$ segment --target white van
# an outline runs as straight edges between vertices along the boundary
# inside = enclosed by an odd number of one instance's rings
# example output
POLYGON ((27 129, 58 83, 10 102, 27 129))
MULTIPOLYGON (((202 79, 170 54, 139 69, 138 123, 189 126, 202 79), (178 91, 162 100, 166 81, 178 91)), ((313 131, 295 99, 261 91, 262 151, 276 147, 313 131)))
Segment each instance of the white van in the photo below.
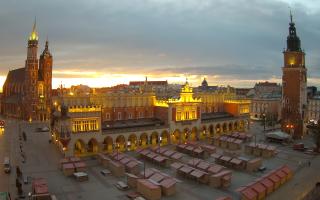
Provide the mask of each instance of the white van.
POLYGON ((11 171, 10 161, 9 157, 5 157, 4 162, 4 169, 5 173, 10 173, 11 171))

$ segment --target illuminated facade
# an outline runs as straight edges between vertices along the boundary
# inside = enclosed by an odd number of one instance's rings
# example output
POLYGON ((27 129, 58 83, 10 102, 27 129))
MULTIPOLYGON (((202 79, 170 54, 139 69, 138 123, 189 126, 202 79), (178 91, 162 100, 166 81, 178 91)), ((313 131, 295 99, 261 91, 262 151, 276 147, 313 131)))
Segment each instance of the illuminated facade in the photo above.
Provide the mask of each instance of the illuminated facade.
POLYGON ((296 29, 291 15, 291 18, 289 30, 289 34, 287 38, 287 49, 283 52, 284 56, 284 61, 282 81, 282 103, 281 120, 281 124, 282 130, 289 133, 293 135, 294 138, 300 138, 304 135, 306 131, 304 122, 306 118, 307 104, 307 70, 305 66, 305 52, 301 49, 300 40, 296 33, 296 29))
POLYGON ((7 116, 31 121, 32 120, 40 120, 42 121, 50 119, 52 87, 52 65, 53 59, 48 46, 48 41, 46 41, 45 48, 39 59, 37 54, 38 50, 38 35, 36 29, 36 24, 34 24, 33 29, 28 39, 27 56, 25 63, 25 67, 9 71, 3 86, 3 96, 1 104, 1 111, 3 115, 7 116))
MULTIPOLYGON (((194 92, 187 82, 180 90, 179 96, 165 99, 157 99, 151 87, 146 83, 137 89, 130 90, 124 89, 103 94, 90 94, 90 103, 86 106, 78 105, 74 106, 56 105, 57 110, 53 121, 53 138, 65 155, 72 155, 83 156, 95 154, 99 152, 128 151, 151 146, 182 143, 210 138, 218 134, 227 134, 236 131, 246 131, 249 127, 249 103, 244 101, 230 100, 225 100, 223 104, 224 108, 219 112, 201 113, 203 102, 194 92), (66 107, 68 111, 67 117, 62 117, 63 107, 66 107), (67 135, 64 133, 60 134, 64 130, 69 130, 67 135), (69 128, 60 128, 63 124, 69 128), (225 112, 227 110, 232 113, 225 112)), ((69 102, 78 102, 77 95, 71 95, 64 94, 57 102, 62 103, 65 99, 69 102)), ((211 96, 218 95, 212 91, 211 96)))

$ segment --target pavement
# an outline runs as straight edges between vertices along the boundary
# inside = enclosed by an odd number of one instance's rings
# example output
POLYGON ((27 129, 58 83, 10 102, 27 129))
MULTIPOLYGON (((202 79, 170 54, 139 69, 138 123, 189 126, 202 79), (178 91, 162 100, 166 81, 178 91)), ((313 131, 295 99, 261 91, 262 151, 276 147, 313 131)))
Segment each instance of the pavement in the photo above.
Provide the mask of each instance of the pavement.
MULTIPOLYGON (((0 135, 0 162, 2 163, 4 157, 9 155, 12 163, 13 169, 11 174, 5 174, 1 169, 0 176, 0 191, 10 191, 12 198, 16 197, 15 179, 16 177, 15 167, 19 165, 24 176, 28 176, 30 181, 34 178, 47 178, 50 194, 54 194, 60 200, 91 199, 95 200, 106 199, 127 199, 126 194, 134 190, 130 190, 125 192, 117 189, 114 185, 119 180, 125 181, 125 178, 117 178, 111 175, 104 176, 99 172, 104 168, 94 159, 85 157, 85 161, 88 166, 89 181, 85 182, 77 182, 73 177, 65 177, 60 170, 58 165, 59 161, 63 156, 58 150, 55 145, 49 143, 50 133, 46 132, 35 132, 36 128, 46 126, 46 124, 40 123, 30 123, 13 120, 6 120, 6 125, 4 133, 0 135), (26 162, 22 164, 22 159, 20 151, 20 147, 19 134, 24 130, 27 135, 27 142, 22 141, 22 149, 26 156, 26 162)), ((268 169, 263 173, 249 173, 242 171, 233 171, 232 184, 228 189, 217 189, 193 181, 179 177, 177 178, 182 181, 177 186, 177 192, 174 196, 161 198, 171 200, 194 200, 215 199, 221 196, 230 196, 234 199, 240 199, 239 193, 234 192, 237 188, 248 184, 257 178, 277 167, 286 164, 295 171, 293 179, 291 180, 266 199, 300 199, 307 192, 311 190, 315 183, 320 180, 320 173, 316 173, 320 166, 320 156, 307 155, 301 152, 292 150, 291 146, 287 145, 271 144, 277 146, 279 152, 275 157, 268 159, 263 159, 263 163, 268 169), (307 164, 309 160, 312 164, 309 168, 307 164)), ((256 135, 257 142, 264 142, 264 138, 263 127, 258 123, 253 123, 249 133, 256 135)), ((146 167, 152 167, 156 168, 175 177, 174 171, 169 168, 165 168, 146 162, 146 167)), ((31 183, 22 186, 25 194, 31 191, 31 183)), ((305 144, 312 145, 312 138, 309 136, 302 140, 305 144)), ((191 158, 186 155, 183 159, 187 160, 191 158)), ((137 156, 134 152, 129 152, 130 155, 137 156)), ((207 161, 213 162, 213 158, 208 158, 207 161)), ((249 157, 242 152, 239 154, 249 157)), ((218 149, 219 153, 224 150, 218 149)))

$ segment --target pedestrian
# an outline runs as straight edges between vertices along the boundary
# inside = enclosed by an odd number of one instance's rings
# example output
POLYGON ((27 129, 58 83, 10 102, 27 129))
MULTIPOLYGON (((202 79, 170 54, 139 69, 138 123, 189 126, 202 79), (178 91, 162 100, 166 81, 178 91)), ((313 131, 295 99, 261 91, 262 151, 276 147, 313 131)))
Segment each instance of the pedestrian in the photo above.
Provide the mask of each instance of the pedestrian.
POLYGON ((25 142, 27 139, 26 134, 27 133, 23 132, 23 138, 25 142))
POLYGON ((311 165, 311 161, 309 159, 308 164, 309 168, 311 165))

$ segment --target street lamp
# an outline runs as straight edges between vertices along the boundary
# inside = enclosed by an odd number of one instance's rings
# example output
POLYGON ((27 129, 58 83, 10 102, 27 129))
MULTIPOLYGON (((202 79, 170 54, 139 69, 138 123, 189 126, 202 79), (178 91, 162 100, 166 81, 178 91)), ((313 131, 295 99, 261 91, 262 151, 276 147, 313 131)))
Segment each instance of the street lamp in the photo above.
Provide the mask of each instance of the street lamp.
POLYGON ((263 113, 264 127, 264 133, 266 130, 266 115, 267 114, 263 113))

